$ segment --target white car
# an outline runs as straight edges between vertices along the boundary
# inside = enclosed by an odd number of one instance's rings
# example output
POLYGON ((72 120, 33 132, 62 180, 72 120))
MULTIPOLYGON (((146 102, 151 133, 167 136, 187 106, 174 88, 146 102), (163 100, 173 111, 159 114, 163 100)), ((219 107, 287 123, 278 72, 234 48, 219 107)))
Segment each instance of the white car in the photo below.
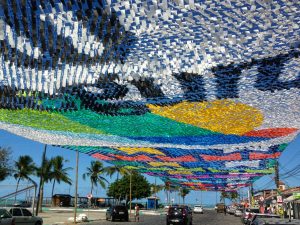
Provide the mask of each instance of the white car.
POLYGON ((200 205, 195 205, 193 209, 193 213, 198 213, 203 214, 203 207, 200 205))
POLYGON ((12 217, 10 213, 5 209, 0 208, 0 224, 3 225, 15 225, 15 221, 12 217))
POLYGON ((235 211, 234 216, 239 217, 241 217, 243 214, 243 210, 245 209, 241 208, 237 208, 235 211))

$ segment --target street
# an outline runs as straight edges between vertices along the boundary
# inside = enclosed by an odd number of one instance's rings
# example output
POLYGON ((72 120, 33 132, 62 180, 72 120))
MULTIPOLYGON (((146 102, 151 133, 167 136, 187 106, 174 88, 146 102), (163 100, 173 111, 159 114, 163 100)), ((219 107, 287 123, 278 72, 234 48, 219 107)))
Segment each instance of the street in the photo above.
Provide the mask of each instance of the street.
MULTIPOLYGON (((225 215, 222 213, 217 214, 214 210, 206 210, 205 209, 204 214, 193 214, 193 225, 242 225, 240 218, 241 217, 235 217, 231 215, 225 215)), ((141 215, 138 224, 143 225, 165 225, 166 223, 166 216, 164 215, 141 215)), ((84 223, 87 225, 87 224, 92 225, 119 225, 124 224, 131 225, 135 225, 138 223, 136 222, 126 222, 120 221, 114 222, 103 220, 99 220, 94 222, 84 223)))

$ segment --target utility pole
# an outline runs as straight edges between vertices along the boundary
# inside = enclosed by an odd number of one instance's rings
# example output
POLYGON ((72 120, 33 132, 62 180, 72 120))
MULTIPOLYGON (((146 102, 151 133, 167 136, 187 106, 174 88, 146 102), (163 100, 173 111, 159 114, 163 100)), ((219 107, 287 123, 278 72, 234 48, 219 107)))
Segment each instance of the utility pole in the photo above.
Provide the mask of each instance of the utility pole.
POLYGON ((130 169, 130 191, 129 195, 131 196, 129 196, 130 202, 130 211, 129 215, 130 215, 129 217, 131 218, 131 213, 132 201, 132 172, 130 169))
POLYGON ((157 192, 156 185, 157 185, 156 180, 156 175, 155 177, 155 183, 154 187, 155 199, 155 211, 157 208, 157 202, 156 198, 157 200, 157 196, 156 193, 157 195, 156 190, 157 192))
POLYGON ((75 189, 75 193, 74 208, 74 222, 76 225, 76 216, 77 210, 78 194, 78 167, 79 157, 79 153, 77 149, 76 154, 76 174, 75 189))
POLYGON ((251 183, 249 187, 249 196, 248 194, 249 202, 249 206, 251 209, 252 205, 253 193, 253 183, 251 183))
POLYGON ((278 160, 276 160, 275 167, 275 182, 276 188, 278 191, 279 187, 279 164, 278 160))
POLYGON ((200 192, 200 203, 202 206, 202 189, 200 192))

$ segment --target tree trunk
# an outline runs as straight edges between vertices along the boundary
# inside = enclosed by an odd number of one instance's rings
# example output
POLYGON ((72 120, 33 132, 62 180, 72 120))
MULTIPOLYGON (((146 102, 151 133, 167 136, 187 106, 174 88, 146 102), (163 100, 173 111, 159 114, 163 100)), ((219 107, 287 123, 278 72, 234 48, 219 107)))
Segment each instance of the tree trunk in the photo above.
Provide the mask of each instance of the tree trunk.
POLYGON ((42 184, 40 188, 40 192, 39 205, 39 212, 42 212, 42 208, 43 198, 44 184, 44 180, 43 178, 42 184))
POLYGON ((165 191, 166 195, 166 200, 167 206, 169 204, 168 191, 168 190, 165 191))
MULTIPOLYGON (((17 181, 16 192, 18 191, 19 181, 20 183, 20 179, 19 177, 17 181)), ((15 198, 14 203, 16 203, 17 192, 16 194, 15 192, 15 198)))
POLYGON ((53 195, 55 184, 55 178, 53 182, 52 191, 51 198, 52 206, 54 206, 53 195))
POLYGON ((53 196, 55 184, 55 178, 53 184, 52 188, 51 199, 53 196))
MULTIPOLYGON (((119 205, 121 201, 121 195, 119 195, 118 202, 119 205)), ((126 206, 128 202, 126 198, 126 206)))
POLYGON ((36 216, 38 216, 39 210, 40 201, 41 187, 42 181, 42 177, 40 177, 40 182, 38 188, 38 193, 37 198, 36 209, 35 213, 36 211, 36 216))
POLYGON ((92 194, 93 190, 93 181, 91 184, 91 189, 90 194, 92 194))
POLYGON ((42 169, 41 174, 39 187, 38 198, 36 213, 36 216, 38 216, 38 213, 41 212, 42 212, 42 210, 40 206, 42 205, 42 202, 39 200, 43 199, 43 193, 41 193, 43 189, 44 181, 44 173, 43 168, 45 165, 46 155, 47 145, 44 146, 44 151, 42 157, 42 169), (41 197, 42 195, 42 199, 41 197))

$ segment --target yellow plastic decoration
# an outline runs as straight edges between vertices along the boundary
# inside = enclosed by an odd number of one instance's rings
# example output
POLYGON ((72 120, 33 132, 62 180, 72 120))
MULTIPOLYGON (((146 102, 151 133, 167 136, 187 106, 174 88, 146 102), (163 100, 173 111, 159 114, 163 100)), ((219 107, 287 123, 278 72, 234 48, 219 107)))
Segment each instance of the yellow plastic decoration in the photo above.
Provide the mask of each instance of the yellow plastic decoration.
POLYGON ((166 166, 175 167, 181 167, 178 163, 174 162, 149 162, 148 164, 154 167, 166 166))
MULTIPOLYGON (((143 169, 141 167, 129 166, 127 166, 123 167, 129 170, 136 170, 143 169)), ((144 168, 145 168, 145 167, 144 166, 144 168)))
POLYGON ((169 174, 174 175, 180 174, 181 175, 192 175, 192 172, 190 171, 176 170, 175 170, 168 171, 169 174))
POLYGON ((165 167, 157 167, 153 168, 149 167, 150 168, 146 168, 150 171, 166 171, 171 170, 171 168, 165 167))
POLYGON ((263 122, 263 114, 259 110, 252 107, 248 105, 241 103, 236 103, 230 100, 216 100, 211 102, 182 102, 175 105, 170 106, 148 105, 152 113, 175 120, 181 122, 210 130, 216 132, 226 134, 230 134, 241 135, 247 132, 251 131, 255 128, 260 126, 263 122))
POLYGON ((134 154, 140 152, 144 152, 149 154, 164 155, 165 155, 165 154, 158 150, 157 149, 145 147, 141 148, 125 147, 119 147, 121 148, 116 148, 119 150, 127 153, 128 154, 134 154))

